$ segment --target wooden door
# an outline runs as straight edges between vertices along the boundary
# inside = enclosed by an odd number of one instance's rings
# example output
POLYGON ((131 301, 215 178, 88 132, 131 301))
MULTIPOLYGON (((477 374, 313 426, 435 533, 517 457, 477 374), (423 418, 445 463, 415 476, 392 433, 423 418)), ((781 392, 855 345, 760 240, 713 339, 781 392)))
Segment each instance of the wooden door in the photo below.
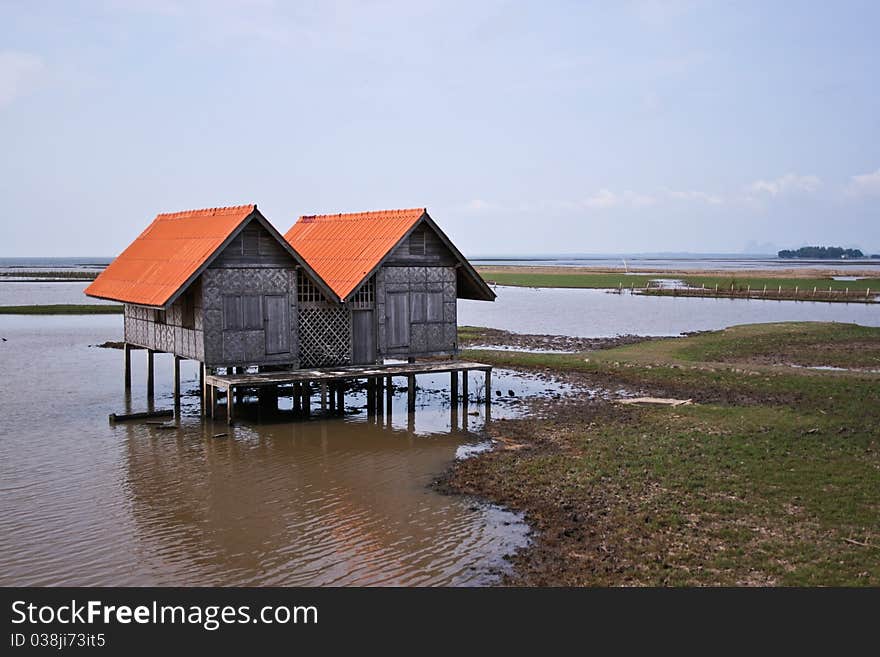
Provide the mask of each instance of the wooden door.
POLYGON ((410 317, 409 292, 388 292, 386 296, 386 344, 389 349, 408 347, 410 343, 410 317))
POLYGON ((353 310, 352 315, 352 364, 370 364, 375 363, 377 358, 376 349, 376 334, 374 316, 374 310, 353 310))
POLYGON ((277 354, 289 352, 290 331, 289 320, 289 303, 287 295, 264 295, 265 319, 264 323, 266 350, 266 354, 277 354))

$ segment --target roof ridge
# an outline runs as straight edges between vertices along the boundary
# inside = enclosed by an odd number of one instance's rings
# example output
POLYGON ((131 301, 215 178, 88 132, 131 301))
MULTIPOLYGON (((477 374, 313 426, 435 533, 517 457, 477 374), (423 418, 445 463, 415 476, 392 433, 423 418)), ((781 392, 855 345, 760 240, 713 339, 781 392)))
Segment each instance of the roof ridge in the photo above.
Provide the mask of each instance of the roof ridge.
POLYGON ((254 202, 250 204, 246 204, 234 206, 222 206, 198 209, 185 210, 175 212, 159 213, 156 218, 161 219, 183 218, 199 216, 210 216, 220 214, 228 214, 240 212, 247 210, 253 211, 258 208, 254 202))
POLYGON ((413 213, 427 213, 426 207, 415 207, 417 208, 393 209, 354 212, 326 214, 301 215, 298 219, 308 222, 319 220, 353 219, 370 218, 377 218, 381 216, 400 216, 413 213))

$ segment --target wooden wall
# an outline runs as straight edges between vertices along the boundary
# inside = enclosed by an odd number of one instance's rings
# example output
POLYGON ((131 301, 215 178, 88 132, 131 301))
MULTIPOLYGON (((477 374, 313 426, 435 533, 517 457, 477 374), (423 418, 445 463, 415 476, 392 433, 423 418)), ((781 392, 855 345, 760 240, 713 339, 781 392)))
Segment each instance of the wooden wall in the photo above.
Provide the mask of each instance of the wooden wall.
POLYGON ((388 266, 452 266, 456 263, 456 259, 430 227, 421 224, 402 242, 392 252, 384 264, 388 266))
POLYGON ((171 353, 190 359, 204 360, 204 342, 201 279, 197 279, 190 288, 191 296, 187 300, 183 295, 164 314, 164 323, 155 321, 160 317, 154 309, 129 304, 124 305, 124 336, 126 342, 159 351, 171 353), (184 304, 192 301, 192 322, 184 322, 184 304))
POLYGON ((287 364, 298 366, 299 354, 297 323, 296 270, 290 266, 283 268, 233 268, 225 266, 207 269, 203 274, 204 338, 204 362, 210 366, 236 366, 278 364, 287 364), (278 316, 281 306, 287 309, 286 319, 278 316), (282 345, 284 350, 272 349, 272 345, 282 345))
POLYGON ((376 295, 376 311, 378 326, 378 347, 380 357, 391 358, 422 357, 440 355, 452 355, 457 353, 456 278, 455 267, 405 266, 384 266, 377 272, 376 295))

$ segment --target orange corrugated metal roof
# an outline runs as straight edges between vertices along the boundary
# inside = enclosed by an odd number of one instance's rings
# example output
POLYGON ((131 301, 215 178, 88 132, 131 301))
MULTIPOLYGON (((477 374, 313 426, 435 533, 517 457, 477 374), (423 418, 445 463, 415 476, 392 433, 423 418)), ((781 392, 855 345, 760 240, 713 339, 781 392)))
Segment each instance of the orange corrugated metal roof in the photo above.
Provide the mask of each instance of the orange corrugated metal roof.
POLYGON ((302 216, 284 236, 290 245, 301 255, 340 298, 344 300, 383 259, 426 212, 425 208, 391 210, 343 214, 302 216))
POLYGON ((256 211, 256 204, 159 214, 152 222, 85 290, 86 295, 117 301, 152 306, 163 306, 199 269, 249 215, 256 211))

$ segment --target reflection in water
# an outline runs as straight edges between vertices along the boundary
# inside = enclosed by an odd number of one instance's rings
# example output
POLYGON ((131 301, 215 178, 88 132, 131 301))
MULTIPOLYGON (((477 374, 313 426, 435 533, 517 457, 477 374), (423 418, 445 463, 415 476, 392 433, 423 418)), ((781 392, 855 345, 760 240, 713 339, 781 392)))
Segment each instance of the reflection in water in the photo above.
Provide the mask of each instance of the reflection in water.
MULTIPOLYGON (((0 319, 0 366, 8 378, 0 392, 0 571, 0 585, 476 584, 485 582, 506 565, 503 556, 526 542, 527 528, 515 514, 458 497, 439 495, 428 487, 432 479, 449 465, 459 447, 482 442, 483 407, 473 403, 453 428, 445 381, 425 377, 414 422, 407 415, 404 395, 397 395, 394 412, 375 421, 366 417, 362 392, 347 395, 348 417, 302 422, 281 421, 233 426, 200 420, 196 398, 186 397, 179 428, 169 430, 142 423, 108 425, 106 414, 123 409, 120 351, 87 347, 119 336, 119 317, 9 317, 0 319)), ((171 357, 157 355, 157 408, 171 407, 171 357)), ((134 356, 132 410, 145 409, 143 358, 134 356)), ((499 373, 498 384, 519 394, 552 385, 499 373)), ((197 372, 193 363, 184 363, 184 391, 197 388, 197 372)), ((517 413, 517 403, 497 404, 497 415, 517 413)), ((478 374, 473 375, 471 390, 478 389, 478 374)))

